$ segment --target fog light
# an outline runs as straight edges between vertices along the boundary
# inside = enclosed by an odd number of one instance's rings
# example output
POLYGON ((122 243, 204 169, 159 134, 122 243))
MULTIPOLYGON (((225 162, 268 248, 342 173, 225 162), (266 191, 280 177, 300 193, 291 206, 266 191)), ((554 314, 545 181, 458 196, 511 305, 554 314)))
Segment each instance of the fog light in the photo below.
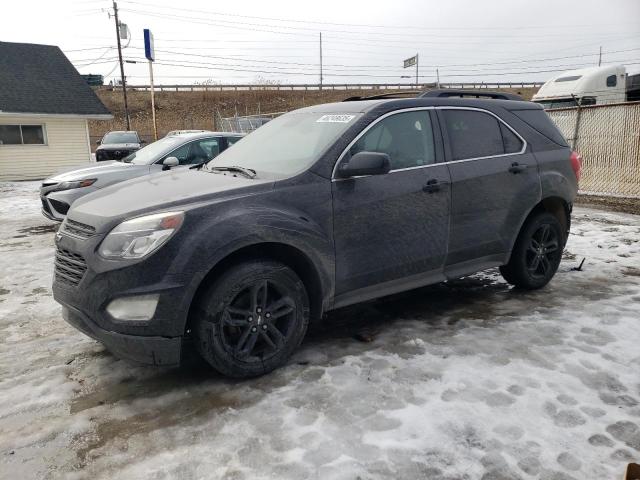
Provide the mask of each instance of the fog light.
POLYGON ((154 315, 159 298, 159 294, 151 294, 149 295, 144 295, 124 297, 118 298, 110 302, 106 310, 112 317, 118 320, 143 321, 151 319, 154 315))

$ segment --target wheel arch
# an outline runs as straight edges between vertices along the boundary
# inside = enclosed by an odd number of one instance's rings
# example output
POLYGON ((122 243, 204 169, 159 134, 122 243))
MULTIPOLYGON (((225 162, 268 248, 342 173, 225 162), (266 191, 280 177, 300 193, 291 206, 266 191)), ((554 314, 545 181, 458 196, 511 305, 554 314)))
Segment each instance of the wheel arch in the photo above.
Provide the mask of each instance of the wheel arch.
POLYGON ((516 236, 512 241, 510 250, 509 251, 509 257, 510 257, 520 234, 530 218, 539 213, 545 212, 553 214, 559 221, 565 234, 564 242, 566 245, 571 224, 571 218, 572 204, 565 199, 559 196, 551 195, 540 200, 537 204, 532 207, 521 223, 516 236))
POLYGON ((191 300, 186 322, 185 331, 187 335, 191 329, 195 310, 199 300, 211 283, 229 268, 249 260, 262 259, 268 259, 280 262, 292 269, 300 278, 305 286, 309 300, 311 321, 320 319, 326 307, 326 294, 327 286, 323 283, 319 269, 311 258, 300 249, 289 244, 277 242, 261 242, 243 246, 229 253, 217 261, 206 273, 201 279, 191 300))

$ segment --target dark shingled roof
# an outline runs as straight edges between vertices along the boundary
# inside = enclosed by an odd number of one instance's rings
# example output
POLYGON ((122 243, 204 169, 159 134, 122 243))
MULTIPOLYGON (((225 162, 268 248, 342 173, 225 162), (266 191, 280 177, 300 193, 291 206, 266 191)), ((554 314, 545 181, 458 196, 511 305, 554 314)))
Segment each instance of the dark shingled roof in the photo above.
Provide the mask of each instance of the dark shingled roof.
POLYGON ((110 111, 103 104, 63 53, 57 46, 33 44, 0 42, 0 111, 12 113, 72 114, 85 115, 110 115, 110 111))

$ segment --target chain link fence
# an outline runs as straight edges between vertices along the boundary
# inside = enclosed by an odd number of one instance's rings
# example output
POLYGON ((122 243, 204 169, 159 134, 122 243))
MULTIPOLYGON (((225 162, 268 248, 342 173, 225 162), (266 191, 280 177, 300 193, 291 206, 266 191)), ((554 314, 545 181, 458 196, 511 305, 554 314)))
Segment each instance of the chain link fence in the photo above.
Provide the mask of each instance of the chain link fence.
POLYGON ((284 112, 251 115, 227 117, 222 117, 218 112, 217 129, 220 131, 238 133, 250 133, 271 120, 284 113, 284 112))
POLYGON ((588 106, 548 110, 548 114, 561 131, 571 146, 581 154, 583 159, 583 168, 580 183, 580 193, 640 198, 640 102, 622 104, 588 106))

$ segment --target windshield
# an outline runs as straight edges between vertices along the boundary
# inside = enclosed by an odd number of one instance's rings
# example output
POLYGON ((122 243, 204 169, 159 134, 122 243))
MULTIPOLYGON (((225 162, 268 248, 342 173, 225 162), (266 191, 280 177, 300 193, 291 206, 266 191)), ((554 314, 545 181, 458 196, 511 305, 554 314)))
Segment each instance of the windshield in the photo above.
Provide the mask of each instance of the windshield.
POLYGON ((138 137, 136 133, 126 132, 112 132, 107 134, 103 137, 102 142, 104 144, 112 144, 135 143, 139 143, 138 137))
POLYGON ((165 137, 142 148, 131 154, 123 159, 124 162, 142 165, 149 165, 154 163, 160 159, 163 155, 184 142, 182 137, 165 137))
POLYGON ((337 114, 293 112, 279 117, 267 123, 245 137, 231 148, 226 150, 212 162, 208 164, 209 168, 228 166, 239 166, 257 171, 289 176, 303 171, 316 161, 332 144, 361 114, 357 113, 337 114))

